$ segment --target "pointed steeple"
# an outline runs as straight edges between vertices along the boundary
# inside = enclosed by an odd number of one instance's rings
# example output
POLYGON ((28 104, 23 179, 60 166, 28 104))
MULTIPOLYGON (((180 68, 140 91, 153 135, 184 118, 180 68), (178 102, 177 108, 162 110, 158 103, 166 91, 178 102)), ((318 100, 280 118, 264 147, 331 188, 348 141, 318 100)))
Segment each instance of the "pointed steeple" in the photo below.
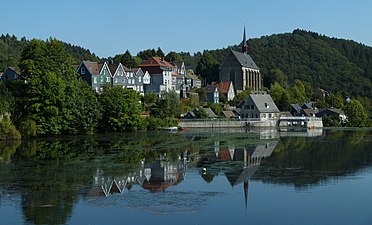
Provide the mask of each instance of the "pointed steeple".
POLYGON ((244 27, 243 39, 242 46, 242 53, 247 53, 248 52, 248 48, 246 39, 246 35, 245 26, 244 27))

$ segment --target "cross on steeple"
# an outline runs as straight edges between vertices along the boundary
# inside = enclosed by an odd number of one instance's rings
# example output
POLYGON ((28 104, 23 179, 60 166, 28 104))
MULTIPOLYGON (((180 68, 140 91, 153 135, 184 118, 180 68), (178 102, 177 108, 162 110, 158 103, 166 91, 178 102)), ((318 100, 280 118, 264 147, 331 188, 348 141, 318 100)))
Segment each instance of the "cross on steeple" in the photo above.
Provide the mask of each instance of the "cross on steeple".
POLYGON ((243 39, 242 46, 242 53, 246 53, 246 55, 248 51, 248 47, 246 39, 246 35, 245 26, 244 27, 243 39))

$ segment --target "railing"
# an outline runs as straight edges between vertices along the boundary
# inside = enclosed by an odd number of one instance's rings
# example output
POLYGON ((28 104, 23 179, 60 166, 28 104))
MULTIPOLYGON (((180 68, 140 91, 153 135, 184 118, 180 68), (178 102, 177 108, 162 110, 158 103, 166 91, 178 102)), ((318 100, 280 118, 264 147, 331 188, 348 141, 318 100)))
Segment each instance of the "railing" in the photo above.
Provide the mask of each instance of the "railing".
POLYGON ((279 120, 292 121, 322 121, 322 118, 318 117, 305 117, 301 116, 303 117, 280 117, 279 120))
POLYGON ((230 122, 234 121, 249 122, 258 122, 263 121, 259 119, 261 118, 241 118, 243 119, 235 118, 207 118, 203 119, 181 119, 180 122, 214 122, 230 122))

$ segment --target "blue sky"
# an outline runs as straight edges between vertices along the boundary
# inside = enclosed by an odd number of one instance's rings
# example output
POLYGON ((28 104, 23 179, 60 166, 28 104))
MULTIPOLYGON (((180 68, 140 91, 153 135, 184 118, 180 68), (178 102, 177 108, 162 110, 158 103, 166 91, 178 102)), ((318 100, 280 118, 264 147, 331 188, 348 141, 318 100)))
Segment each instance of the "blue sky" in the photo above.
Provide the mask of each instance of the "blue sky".
POLYGON ((0 33, 14 34, 18 37, 45 39, 51 37, 89 49, 101 57, 113 56, 123 52, 127 49, 133 54, 145 49, 161 47, 165 53, 172 51, 196 52, 206 49, 215 49, 241 43, 243 27, 245 23, 248 38, 258 38, 265 35, 290 32, 297 28, 314 31, 328 36, 354 40, 372 47, 372 1, 368 0, 307 0, 185 0, 181 1, 173 0, 115 0, 109 1, 89 0, 5 0, 0 3, 0 33))

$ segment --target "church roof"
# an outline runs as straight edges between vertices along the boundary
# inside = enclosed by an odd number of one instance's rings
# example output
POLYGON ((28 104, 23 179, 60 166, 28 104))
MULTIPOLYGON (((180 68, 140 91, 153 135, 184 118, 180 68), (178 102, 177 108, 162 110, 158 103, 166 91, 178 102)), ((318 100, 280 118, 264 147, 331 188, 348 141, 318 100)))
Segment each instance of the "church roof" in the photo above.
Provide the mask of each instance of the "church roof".
POLYGON ((237 51, 231 50, 231 51, 235 57, 239 62, 241 65, 248 68, 255 69, 259 70, 259 68, 255 63, 251 57, 251 56, 245 53, 242 53, 237 51))

